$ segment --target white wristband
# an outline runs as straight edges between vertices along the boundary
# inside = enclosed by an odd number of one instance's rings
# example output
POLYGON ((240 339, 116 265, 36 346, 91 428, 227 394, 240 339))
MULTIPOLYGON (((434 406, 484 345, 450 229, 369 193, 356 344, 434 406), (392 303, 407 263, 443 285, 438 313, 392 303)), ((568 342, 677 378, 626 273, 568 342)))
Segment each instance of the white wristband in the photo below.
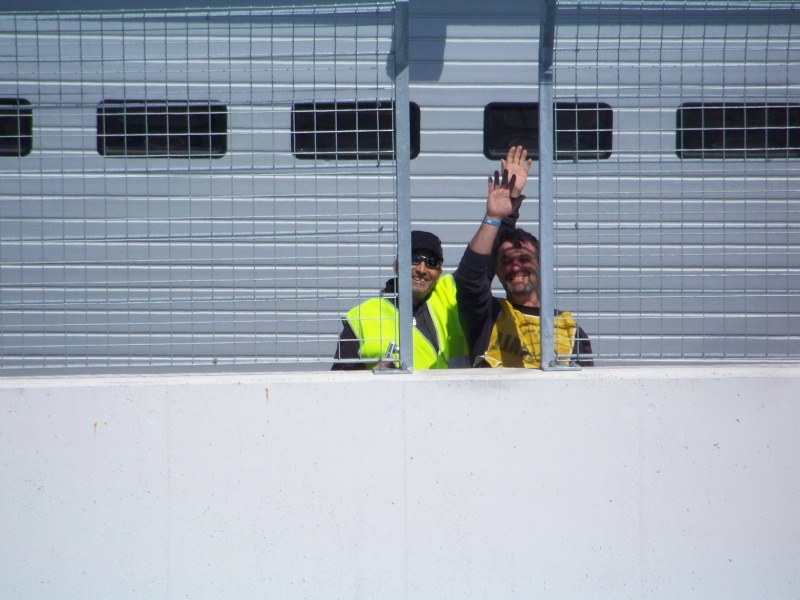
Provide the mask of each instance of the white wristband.
POLYGON ((492 219, 487 215, 483 217, 483 222, 495 227, 499 227, 501 225, 501 221, 492 219))

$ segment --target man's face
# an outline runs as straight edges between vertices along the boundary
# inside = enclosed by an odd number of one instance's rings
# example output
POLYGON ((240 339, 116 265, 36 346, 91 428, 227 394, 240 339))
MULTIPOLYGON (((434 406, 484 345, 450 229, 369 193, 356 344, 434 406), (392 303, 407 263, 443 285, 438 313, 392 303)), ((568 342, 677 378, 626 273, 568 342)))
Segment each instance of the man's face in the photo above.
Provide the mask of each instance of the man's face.
POLYGON ((412 294, 414 305, 418 304, 424 300, 432 291, 442 272, 442 267, 441 263, 434 253, 429 250, 423 248, 413 249, 412 256, 412 294))
POLYGON ((539 280, 539 264, 537 251, 531 244, 524 242, 521 247, 517 248, 510 242, 504 242, 499 248, 497 254, 497 264, 496 273, 510 300, 521 305, 532 300, 536 300, 538 306, 539 280))

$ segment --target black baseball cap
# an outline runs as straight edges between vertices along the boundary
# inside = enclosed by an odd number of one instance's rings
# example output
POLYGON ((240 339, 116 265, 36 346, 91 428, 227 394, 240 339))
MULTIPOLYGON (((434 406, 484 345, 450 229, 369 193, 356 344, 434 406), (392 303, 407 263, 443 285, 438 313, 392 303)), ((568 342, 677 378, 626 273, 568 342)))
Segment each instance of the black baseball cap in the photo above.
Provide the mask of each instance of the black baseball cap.
POLYGON ((434 253, 437 258, 441 261, 443 261, 443 254, 441 240, 435 235, 429 232, 417 230, 411 231, 411 245, 412 251, 418 249, 427 249, 434 253))

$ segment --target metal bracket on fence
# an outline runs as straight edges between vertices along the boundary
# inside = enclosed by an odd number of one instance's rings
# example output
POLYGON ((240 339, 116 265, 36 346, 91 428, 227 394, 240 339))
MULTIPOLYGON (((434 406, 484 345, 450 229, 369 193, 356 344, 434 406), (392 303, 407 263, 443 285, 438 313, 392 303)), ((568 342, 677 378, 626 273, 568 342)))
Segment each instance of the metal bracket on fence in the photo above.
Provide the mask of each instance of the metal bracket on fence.
POLYGON ((584 368, 573 360, 568 363, 563 363, 559 362, 558 357, 545 366, 543 365, 541 370, 548 371, 580 371, 584 368))
POLYGON ((408 373, 411 371, 404 367, 401 362, 398 367, 398 361, 401 357, 400 346, 394 342, 390 342, 383 358, 372 370, 374 374, 385 374, 408 373))

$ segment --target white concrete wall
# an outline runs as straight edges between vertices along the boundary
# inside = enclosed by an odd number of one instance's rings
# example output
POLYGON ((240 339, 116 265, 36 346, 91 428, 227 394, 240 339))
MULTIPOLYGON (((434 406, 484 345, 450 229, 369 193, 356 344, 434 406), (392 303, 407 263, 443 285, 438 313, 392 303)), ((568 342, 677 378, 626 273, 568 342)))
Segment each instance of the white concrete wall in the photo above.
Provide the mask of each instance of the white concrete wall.
POLYGON ((104 377, 0 379, 0 587, 2 599, 57 599, 449 598, 670 598, 783 600, 800 597, 800 367, 710 368, 593 369, 577 373, 505 372, 418 373, 411 375, 336 374, 104 377))

